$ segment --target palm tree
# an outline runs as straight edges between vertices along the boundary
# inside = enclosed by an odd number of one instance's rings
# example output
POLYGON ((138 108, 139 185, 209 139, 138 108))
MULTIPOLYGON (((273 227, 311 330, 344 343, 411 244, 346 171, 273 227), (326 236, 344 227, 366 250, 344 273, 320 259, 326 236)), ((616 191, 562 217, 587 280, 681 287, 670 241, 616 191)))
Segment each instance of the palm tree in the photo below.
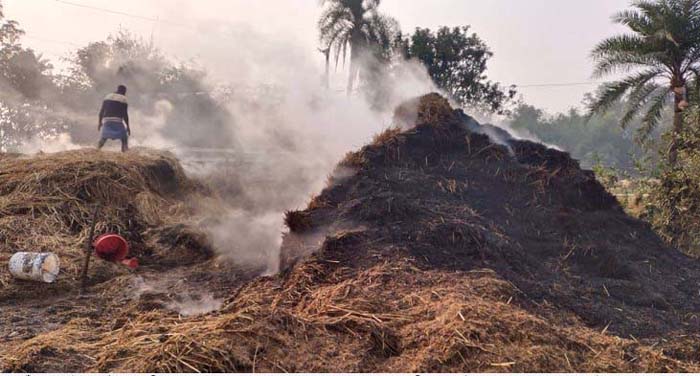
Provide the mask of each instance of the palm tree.
POLYGON ((382 49, 391 44, 385 42, 393 40, 393 33, 398 29, 397 22, 391 18, 380 14, 377 9, 380 4, 381 0, 321 0, 321 5, 325 8, 318 23, 321 42, 324 47, 333 50, 336 66, 340 60, 344 62, 349 48, 350 56, 349 76, 347 90, 349 96, 352 92, 354 83, 358 76, 360 71, 362 59, 367 57, 378 49, 382 49))
POLYGON ((325 70, 323 78, 324 86, 327 89, 331 88, 330 87, 330 72, 329 68, 330 62, 330 48, 328 47, 324 49, 318 48, 319 52, 323 54, 325 58, 325 70))
POLYGON ((635 119, 642 115, 642 136, 646 136, 657 126, 670 99, 674 99, 674 115, 668 159, 671 168, 676 166, 678 146, 678 136, 683 130, 683 112, 688 105, 688 88, 700 75, 700 0, 640 0, 633 3, 633 9, 621 12, 614 16, 613 21, 626 26, 633 32, 608 38, 597 45, 591 54, 596 62, 594 76, 599 77, 617 73, 628 74, 623 79, 605 84, 599 95, 589 107, 591 114, 604 112, 627 94, 628 103, 625 114, 620 122, 623 127, 628 125, 635 119))

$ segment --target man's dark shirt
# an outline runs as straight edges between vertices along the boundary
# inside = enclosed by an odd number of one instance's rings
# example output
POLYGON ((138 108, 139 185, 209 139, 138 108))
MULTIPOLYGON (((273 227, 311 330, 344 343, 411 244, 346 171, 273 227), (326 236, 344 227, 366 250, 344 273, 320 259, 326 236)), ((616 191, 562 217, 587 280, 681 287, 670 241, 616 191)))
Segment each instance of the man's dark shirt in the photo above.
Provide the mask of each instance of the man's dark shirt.
POLYGON ((129 123, 127 99, 126 96, 117 93, 113 93, 106 96, 103 102, 99 115, 100 124, 102 124, 103 119, 114 120, 119 119, 124 121, 128 127, 129 123))

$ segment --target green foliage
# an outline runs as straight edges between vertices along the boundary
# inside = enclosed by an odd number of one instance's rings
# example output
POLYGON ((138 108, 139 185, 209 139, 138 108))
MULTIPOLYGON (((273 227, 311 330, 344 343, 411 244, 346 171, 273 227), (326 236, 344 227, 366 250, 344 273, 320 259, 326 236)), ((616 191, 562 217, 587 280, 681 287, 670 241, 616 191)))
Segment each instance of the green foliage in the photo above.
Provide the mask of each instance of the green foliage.
MULTIPOLYGON (((635 174, 637 170, 636 161, 644 157, 648 146, 641 146, 635 139, 635 129, 641 128, 638 122, 624 129, 618 126, 620 120, 624 115, 625 102, 614 105, 607 113, 588 117, 575 109, 552 116, 546 115, 543 110, 524 104, 519 105, 512 113, 510 117, 510 125, 514 130, 531 134, 548 144, 553 144, 571 153, 574 158, 579 159, 584 167, 591 168, 598 165, 619 170, 628 174, 635 174)), ((654 132, 651 138, 654 141, 658 140, 658 132, 654 132)))
POLYGON ((628 27, 631 33, 606 39, 595 48, 592 54, 596 61, 596 74, 600 76, 615 73, 626 73, 626 77, 621 80, 607 84, 590 107, 591 113, 600 113, 609 109, 622 99, 627 102, 621 121, 623 128, 637 118, 641 119, 640 136, 647 136, 663 121, 668 102, 673 104, 673 124, 660 139, 669 147, 658 147, 667 162, 659 166, 658 183, 649 185, 649 200, 646 206, 646 217, 663 237, 689 254, 700 255, 700 102, 700 0, 645 0, 632 3, 634 8, 617 14, 614 21, 628 27), (689 103, 695 104, 688 110, 689 103))
MULTIPOLYGON (((700 104, 696 103, 684 114, 687 126, 677 137, 679 141, 678 156, 678 162, 673 166, 664 165, 659 177, 659 183, 652 187, 649 200, 646 207, 646 217, 663 237, 680 249, 691 255, 700 256, 700 104)), ((666 139, 671 136, 666 134, 666 139)))
POLYGON ((5 19, 3 4, 0 1, 0 49, 2 49, 4 55, 10 55, 19 51, 20 47, 19 42, 19 38, 25 33, 19 27, 19 25, 16 21, 5 19))
POLYGON ((52 67, 45 59, 30 49, 23 48, 18 41, 24 32, 16 21, 5 19, 0 2, 0 85, 4 91, 9 91, 20 94, 28 99, 37 99, 40 95, 41 89, 50 84, 49 74, 52 67))
POLYGON ((439 88, 446 92, 461 105, 475 107, 491 112, 503 113, 506 105, 516 94, 515 87, 503 88, 500 84, 489 81, 485 73, 487 69, 487 62, 493 55, 486 44, 474 33, 469 34, 469 26, 452 28, 442 27, 435 32, 425 28, 417 28, 413 34, 405 38, 401 38, 399 46, 404 56, 409 59, 417 59, 425 65, 431 78, 439 88))
POLYGON ((591 168, 595 175, 598 181, 609 190, 613 189, 620 179, 624 177, 627 174, 610 167, 604 163, 597 153, 594 153, 593 158, 594 162, 592 168, 591 168))
POLYGON ((35 100, 48 95, 56 94, 56 88, 51 78, 51 71, 53 67, 50 62, 30 49, 22 49, 12 56, 3 64, 3 68, 2 76, 10 86, 25 98, 31 100, 35 100))
MULTIPOLYGON (((626 101, 625 112, 620 122, 624 128, 636 118, 641 117, 643 137, 648 136, 661 121, 664 109, 672 96, 675 100, 676 119, 673 132, 680 133, 683 127, 681 114, 686 96, 688 82, 700 71, 700 0, 641 0, 633 2, 633 8, 619 13, 614 17, 615 22, 628 27, 631 33, 611 37, 599 43, 591 53, 596 62, 595 75, 599 77, 620 73, 628 74, 625 78, 605 85, 600 91, 597 98, 589 105, 590 113, 603 113, 625 97, 626 101)), ((672 142, 669 152, 669 160, 674 164, 676 145, 672 142)))
POLYGON ((66 129, 68 124, 52 115, 46 104, 41 102, 41 97, 56 95, 57 91, 51 79, 51 65, 41 55, 37 55, 33 50, 22 47, 19 40, 23 33, 16 21, 8 20, 4 17, 2 3, 0 3, 0 152, 15 149, 22 141, 37 137, 44 137, 54 135, 66 129))

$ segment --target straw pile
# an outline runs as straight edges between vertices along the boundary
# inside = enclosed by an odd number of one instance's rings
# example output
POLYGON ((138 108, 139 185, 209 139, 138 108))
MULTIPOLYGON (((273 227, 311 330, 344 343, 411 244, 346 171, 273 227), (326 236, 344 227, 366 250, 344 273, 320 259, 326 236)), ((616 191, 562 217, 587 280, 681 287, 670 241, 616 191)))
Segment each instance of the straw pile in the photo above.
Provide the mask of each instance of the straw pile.
MULTIPOLYGON (((57 283, 47 287, 10 281, 6 268, 0 268, 0 297, 6 299, 39 293, 54 294, 58 291, 69 291, 75 287, 90 222, 96 205, 100 212, 96 228, 97 233, 116 232, 126 237, 131 243, 133 256, 146 256, 154 251, 148 248, 142 233, 147 229, 179 221, 188 210, 182 199, 203 189, 187 178, 174 156, 138 148, 132 153, 122 154, 85 150, 27 157, 0 158, 0 265, 5 265, 13 253, 21 251, 36 252, 56 252, 62 261, 62 272, 57 283)), ((104 281, 113 277, 121 270, 104 263, 96 264, 95 274, 104 281)))
POLYGON ((286 278, 262 279, 242 288, 223 310, 213 315, 184 319, 158 312, 144 314, 101 336, 94 335, 95 328, 84 321, 71 322, 63 329, 40 336, 12 349, 9 370, 74 370, 124 372, 328 372, 336 371, 475 372, 575 371, 580 372, 635 372, 698 371, 696 337, 683 336, 651 341, 619 338, 605 331, 588 328, 572 314, 563 315, 551 306, 530 307, 527 297, 492 271, 483 269, 457 273, 424 271, 405 261, 381 263, 363 271, 353 270, 315 257, 295 267, 286 278))

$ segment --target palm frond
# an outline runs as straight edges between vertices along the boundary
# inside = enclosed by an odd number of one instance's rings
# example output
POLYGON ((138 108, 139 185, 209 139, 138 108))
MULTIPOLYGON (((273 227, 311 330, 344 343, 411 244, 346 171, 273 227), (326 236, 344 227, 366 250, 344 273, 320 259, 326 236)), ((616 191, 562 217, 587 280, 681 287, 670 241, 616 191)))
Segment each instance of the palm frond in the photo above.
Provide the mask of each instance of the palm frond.
POLYGON ((610 56, 604 59, 599 59, 596 64, 592 76, 595 78, 600 78, 617 73, 625 73, 643 68, 653 68, 661 66, 670 72, 670 69, 667 64, 663 61, 663 56, 659 56, 658 54, 651 54, 644 56, 637 56, 622 54, 618 55, 610 56))
POLYGON ((591 54, 595 58, 604 58, 608 56, 624 53, 635 55, 643 55, 648 52, 652 52, 647 44, 647 40, 644 36, 629 34, 622 34, 608 38, 596 45, 591 54))
POLYGON ((657 1, 641 0, 637 0, 632 3, 632 6, 636 8, 645 16, 651 19, 659 18, 658 16, 662 11, 663 7, 661 3, 657 1))
POLYGON ((660 84, 652 83, 643 84, 638 86, 630 93, 627 101, 628 103, 625 113, 620 121, 621 128, 625 128, 638 116, 640 111, 648 101, 651 95, 660 88, 660 84))
POLYGON ((694 76, 688 83, 688 101, 696 106, 700 105, 700 67, 689 67, 694 76))
POLYGON ((660 51, 654 48, 648 44, 646 39, 637 35, 624 34, 608 38, 598 44, 591 53, 592 58, 597 62, 594 71, 594 77, 601 77, 619 71, 627 71, 631 69, 642 67, 656 67, 663 62, 665 55, 660 51))
POLYGON ((635 10, 625 10, 616 14, 613 18, 613 22, 623 25, 627 26, 634 31, 638 33, 644 34, 648 33, 653 30, 653 22, 646 16, 635 10))
POLYGON ((651 132, 657 127, 662 118, 664 109, 669 97, 669 89, 660 89, 656 94, 649 102, 649 106, 645 115, 642 120, 642 126, 639 130, 639 134, 642 140, 646 139, 651 132))
POLYGON ((598 113, 604 113, 624 96, 629 90, 643 86, 663 72, 658 69, 652 69, 628 77, 622 80, 609 83, 603 85, 602 89, 596 100, 589 106, 589 116, 598 113))
POLYGON ((604 84, 596 100, 588 106, 589 113, 589 117, 598 113, 603 113, 610 109, 615 103, 621 99, 630 87, 630 84, 619 81, 610 83, 604 84))
POLYGON ((352 22, 352 17, 346 9, 335 7, 330 7, 322 13, 319 19, 318 26, 321 40, 327 39, 329 35, 339 28, 347 28, 352 22))
POLYGON ((364 0, 363 5, 364 8, 369 11, 373 11, 377 10, 377 9, 381 3, 381 0, 364 0))

